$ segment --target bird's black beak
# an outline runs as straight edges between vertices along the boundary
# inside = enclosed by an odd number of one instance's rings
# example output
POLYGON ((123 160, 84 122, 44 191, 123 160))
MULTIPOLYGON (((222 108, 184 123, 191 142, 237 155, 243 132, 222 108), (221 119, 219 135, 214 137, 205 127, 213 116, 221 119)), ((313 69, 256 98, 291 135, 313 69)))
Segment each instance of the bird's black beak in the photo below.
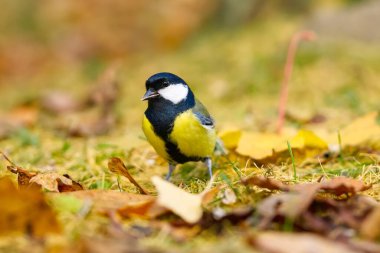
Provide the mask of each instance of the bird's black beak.
POLYGON ((152 98, 159 96, 159 93, 156 91, 150 88, 150 90, 149 88, 141 99, 142 101, 151 99, 152 98))

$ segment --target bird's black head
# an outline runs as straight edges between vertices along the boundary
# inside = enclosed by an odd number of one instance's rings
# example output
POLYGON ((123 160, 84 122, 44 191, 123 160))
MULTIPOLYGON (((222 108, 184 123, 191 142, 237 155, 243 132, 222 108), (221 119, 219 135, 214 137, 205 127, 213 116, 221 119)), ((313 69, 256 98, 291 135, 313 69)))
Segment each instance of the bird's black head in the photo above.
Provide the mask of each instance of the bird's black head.
POLYGON ((173 104, 177 104, 181 102, 186 100, 189 96, 194 97, 190 89, 184 80, 177 76, 173 74, 165 72, 161 72, 153 75, 146 81, 146 92, 142 99, 143 100, 148 100, 152 102, 156 101, 159 102, 165 100, 173 104))

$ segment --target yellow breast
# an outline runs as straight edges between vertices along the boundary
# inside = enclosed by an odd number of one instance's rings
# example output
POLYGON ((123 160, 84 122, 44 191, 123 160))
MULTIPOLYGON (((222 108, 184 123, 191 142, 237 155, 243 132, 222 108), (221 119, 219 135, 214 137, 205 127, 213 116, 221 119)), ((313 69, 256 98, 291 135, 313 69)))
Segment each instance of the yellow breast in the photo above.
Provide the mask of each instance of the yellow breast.
POLYGON ((165 159, 168 160, 169 157, 166 151, 165 144, 163 140, 157 135, 155 133, 153 129, 153 127, 144 114, 142 128, 145 135, 150 144, 151 144, 158 154, 159 155, 165 159))
POLYGON ((176 143, 181 153, 187 156, 192 157, 207 157, 212 155, 215 147, 216 139, 216 134, 215 129, 208 128, 204 127, 196 116, 190 109, 181 114, 176 117, 172 131, 168 138, 174 143, 176 143))

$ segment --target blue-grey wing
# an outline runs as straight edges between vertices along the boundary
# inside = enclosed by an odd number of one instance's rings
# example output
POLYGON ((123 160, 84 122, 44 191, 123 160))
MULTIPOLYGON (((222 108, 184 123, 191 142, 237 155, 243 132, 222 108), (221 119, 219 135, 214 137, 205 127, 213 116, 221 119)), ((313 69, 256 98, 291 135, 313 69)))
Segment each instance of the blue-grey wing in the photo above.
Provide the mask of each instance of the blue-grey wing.
POLYGON ((197 117, 200 120, 201 124, 207 128, 214 128, 214 121, 212 117, 210 115, 207 110, 200 101, 196 100, 196 103, 192 110, 192 111, 197 117))

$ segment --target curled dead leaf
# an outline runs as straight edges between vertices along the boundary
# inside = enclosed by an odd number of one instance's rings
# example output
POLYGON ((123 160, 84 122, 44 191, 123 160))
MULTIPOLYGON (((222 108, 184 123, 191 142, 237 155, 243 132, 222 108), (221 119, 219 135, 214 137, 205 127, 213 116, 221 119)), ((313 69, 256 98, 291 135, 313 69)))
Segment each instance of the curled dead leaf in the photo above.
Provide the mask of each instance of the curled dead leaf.
POLYGON ((373 186, 371 185, 367 185, 365 184, 361 181, 355 179, 344 177, 337 177, 321 182, 321 184, 320 189, 334 194, 336 195, 349 194, 355 194, 369 189, 373 186))
POLYGON ((11 165, 6 167, 11 173, 17 174, 18 186, 21 188, 28 188, 32 186, 39 186, 49 191, 56 192, 61 192, 72 191, 83 190, 82 185, 72 180, 70 176, 66 174, 64 175, 60 175, 54 172, 43 173, 31 172, 24 169, 14 164, 5 154, 1 153, 3 156, 11 165))
POLYGON ((7 166, 7 169, 11 172, 15 174, 17 174, 17 179, 19 188, 26 188, 30 186, 31 185, 30 180, 32 178, 38 174, 34 172, 30 172, 19 167, 12 165, 11 166, 7 166))
POLYGON ((257 186, 261 188, 265 188, 271 190, 287 190, 289 186, 280 181, 266 177, 262 176, 251 176, 253 177, 246 178, 242 180, 242 183, 246 185, 253 185, 257 186))
POLYGON ((110 171, 119 175, 121 175, 127 178, 132 184, 136 186, 140 193, 143 194, 147 195, 149 193, 144 189, 143 189, 129 173, 127 168, 120 158, 114 157, 108 161, 108 167, 110 171))

